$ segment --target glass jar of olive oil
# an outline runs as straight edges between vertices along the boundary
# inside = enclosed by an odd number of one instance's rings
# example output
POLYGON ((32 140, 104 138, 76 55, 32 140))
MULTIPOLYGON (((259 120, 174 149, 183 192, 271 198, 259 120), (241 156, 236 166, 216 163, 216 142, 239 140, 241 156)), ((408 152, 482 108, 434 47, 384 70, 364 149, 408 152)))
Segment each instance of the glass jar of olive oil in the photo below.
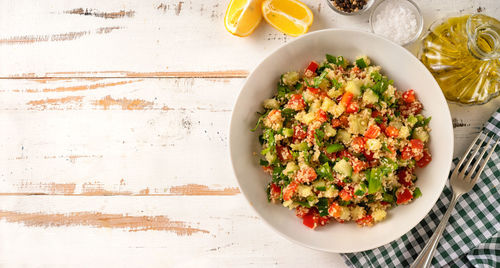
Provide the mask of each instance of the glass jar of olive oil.
POLYGON ((434 23, 423 40, 419 54, 419 58, 434 76, 448 100, 465 104, 480 104, 486 102, 500 93, 500 23, 497 19, 481 14, 453 17, 434 23))

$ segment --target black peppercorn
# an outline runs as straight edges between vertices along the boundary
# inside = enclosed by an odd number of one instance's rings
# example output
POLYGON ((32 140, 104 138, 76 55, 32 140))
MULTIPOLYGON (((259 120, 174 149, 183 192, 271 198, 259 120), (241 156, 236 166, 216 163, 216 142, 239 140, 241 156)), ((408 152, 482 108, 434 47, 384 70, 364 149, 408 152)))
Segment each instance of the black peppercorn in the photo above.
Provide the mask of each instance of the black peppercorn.
POLYGON ((367 0, 330 0, 335 8, 344 12, 349 13, 356 12, 362 9, 367 4, 367 0))

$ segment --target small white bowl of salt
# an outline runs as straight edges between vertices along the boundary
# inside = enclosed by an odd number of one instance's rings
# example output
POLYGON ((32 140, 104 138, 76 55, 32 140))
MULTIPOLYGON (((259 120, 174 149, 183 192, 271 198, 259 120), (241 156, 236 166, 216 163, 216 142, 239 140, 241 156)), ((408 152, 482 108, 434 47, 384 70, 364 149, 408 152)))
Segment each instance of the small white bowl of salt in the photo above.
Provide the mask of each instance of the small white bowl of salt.
POLYGON ((420 10, 414 2, 410 0, 382 0, 373 9, 370 16, 370 23, 372 32, 388 39, 403 46, 409 45, 418 39, 422 32, 423 28, 423 18, 420 10))

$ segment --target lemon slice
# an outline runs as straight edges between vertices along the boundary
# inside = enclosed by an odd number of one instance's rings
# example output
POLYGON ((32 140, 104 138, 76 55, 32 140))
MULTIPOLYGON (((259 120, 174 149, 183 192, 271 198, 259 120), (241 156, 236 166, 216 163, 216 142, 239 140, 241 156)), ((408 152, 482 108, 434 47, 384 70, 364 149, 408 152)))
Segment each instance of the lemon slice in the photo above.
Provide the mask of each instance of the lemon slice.
POLYGON ((259 24, 262 18, 261 7, 262 0, 231 0, 226 11, 224 21, 226 29, 232 34, 237 36, 244 37, 250 35, 255 29, 259 24))
POLYGON ((313 21, 313 13, 306 5, 299 1, 295 0, 265 0, 262 4, 262 12, 265 20, 274 27, 284 33, 291 36, 298 36, 307 32, 313 21))

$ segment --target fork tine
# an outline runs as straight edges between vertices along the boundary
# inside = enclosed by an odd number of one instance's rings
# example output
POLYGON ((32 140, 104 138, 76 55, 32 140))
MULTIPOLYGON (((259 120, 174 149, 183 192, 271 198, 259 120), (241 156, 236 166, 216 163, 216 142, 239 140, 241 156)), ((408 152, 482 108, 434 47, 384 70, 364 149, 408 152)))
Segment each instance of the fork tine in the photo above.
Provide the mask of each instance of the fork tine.
MULTIPOLYGON (((459 176, 465 176, 465 174, 473 159, 477 154, 483 143, 488 136, 487 135, 483 135, 483 137, 472 154, 470 154, 470 156, 468 151, 467 154, 464 155, 463 159, 468 157, 469 158, 467 162, 464 166, 462 170, 459 174, 459 176)), ((481 132, 478 136, 478 137, 481 136, 481 132)), ((456 168, 458 169, 459 167, 457 166, 456 168)), ((471 144, 474 145, 474 144, 475 143, 471 144)))
POLYGON ((475 184, 478 179, 483 171, 485 167, 492 155, 495 149, 499 142, 499 139, 497 138, 495 143, 491 148, 491 150, 484 161, 484 162, 479 169, 477 173, 471 182, 473 184, 475 184))
POLYGON ((481 134, 481 131, 476 137, 473 142, 472 142, 463 156, 455 167, 454 172, 453 170, 452 176, 456 176, 458 174, 459 170, 459 169, 467 157, 465 156, 469 155, 470 152, 476 143, 479 138, 480 138, 481 134))
MULTIPOLYGON (((469 181, 472 177, 475 172, 476 169, 479 165, 480 164, 483 157, 488 149, 489 146, 492 141, 494 141, 494 140, 493 136, 489 138, 485 145, 483 150, 482 151, 474 164, 470 170, 466 177, 464 177, 464 180, 469 181)), ((476 155, 475 155, 471 157, 471 159, 475 158, 476 155)))

